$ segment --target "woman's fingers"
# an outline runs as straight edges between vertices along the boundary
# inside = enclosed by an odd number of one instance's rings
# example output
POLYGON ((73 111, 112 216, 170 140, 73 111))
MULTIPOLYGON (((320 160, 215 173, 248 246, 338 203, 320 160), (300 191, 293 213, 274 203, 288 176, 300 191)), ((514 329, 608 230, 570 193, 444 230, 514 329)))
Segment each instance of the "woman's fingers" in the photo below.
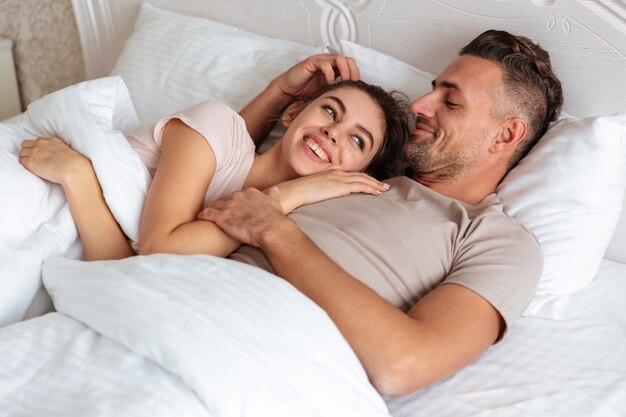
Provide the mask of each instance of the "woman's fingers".
POLYGON ((327 175, 328 175, 330 179, 337 181, 344 184, 352 184, 357 187, 360 184, 366 185, 382 192, 387 191, 390 187, 389 185, 374 178, 365 173, 359 172, 330 171, 329 171, 327 175))

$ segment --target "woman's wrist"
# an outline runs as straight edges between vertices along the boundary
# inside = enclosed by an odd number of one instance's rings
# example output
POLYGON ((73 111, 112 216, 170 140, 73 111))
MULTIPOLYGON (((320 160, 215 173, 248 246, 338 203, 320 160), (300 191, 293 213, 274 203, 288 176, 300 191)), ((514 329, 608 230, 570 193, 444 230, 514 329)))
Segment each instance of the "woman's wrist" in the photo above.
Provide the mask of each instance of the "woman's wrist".
POLYGON ((296 196, 293 180, 281 183, 275 186, 275 187, 279 189, 279 202, 284 214, 287 215, 300 206, 295 199, 296 196))
POLYGON ((82 156, 74 159, 71 164, 67 164, 61 176, 60 184, 66 191, 89 186, 99 185, 96 175, 90 160, 82 156))

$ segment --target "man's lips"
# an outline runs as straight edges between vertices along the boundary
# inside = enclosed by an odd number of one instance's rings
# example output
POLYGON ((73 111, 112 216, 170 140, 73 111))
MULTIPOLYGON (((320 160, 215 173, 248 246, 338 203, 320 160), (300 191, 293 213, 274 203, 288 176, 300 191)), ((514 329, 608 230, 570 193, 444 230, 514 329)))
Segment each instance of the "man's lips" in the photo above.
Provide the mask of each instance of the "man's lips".
POLYGON ((428 132, 434 134, 435 132, 433 128, 425 124, 421 123, 417 123, 415 127, 415 130, 419 130, 428 132))

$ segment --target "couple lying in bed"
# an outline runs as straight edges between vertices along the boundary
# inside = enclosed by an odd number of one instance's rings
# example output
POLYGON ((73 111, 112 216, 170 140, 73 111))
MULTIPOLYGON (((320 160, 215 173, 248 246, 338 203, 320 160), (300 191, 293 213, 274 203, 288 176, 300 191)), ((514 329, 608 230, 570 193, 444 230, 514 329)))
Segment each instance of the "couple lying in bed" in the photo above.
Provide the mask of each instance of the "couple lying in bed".
MULTIPOLYGON (((158 122, 154 129, 128 138, 154 175, 142 217, 139 253, 204 253, 226 256, 242 244, 230 257, 265 268, 285 279, 323 308, 329 315, 360 359, 373 385, 384 395, 403 395, 428 385, 468 365, 492 344, 501 339, 529 302, 542 269, 542 254, 531 233, 504 214, 494 189, 507 172, 523 157, 557 116, 562 102, 561 85, 551 70, 548 53, 527 39, 498 31, 487 31, 468 44, 456 59, 433 82, 433 90, 410 104, 416 119, 409 140, 402 104, 381 89, 357 81, 358 69, 351 59, 334 54, 309 57, 276 79, 239 114, 216 103, 203 103, 158 122), (268 152, 255 156, 253 140, 260 143, 268 131, 268 118, 287 108, 281 119, 287 128, 284 137, 268 152), (408 165, 407 175, 386 180, 400 153, 408 165), (332 85, 338 75, 344 82, 332 85)), ((24 142, 19 161, 35 174, 64 186, 88 259, 117 259, 135 254, 106 206, 90 162, 56 138, 24 142)))

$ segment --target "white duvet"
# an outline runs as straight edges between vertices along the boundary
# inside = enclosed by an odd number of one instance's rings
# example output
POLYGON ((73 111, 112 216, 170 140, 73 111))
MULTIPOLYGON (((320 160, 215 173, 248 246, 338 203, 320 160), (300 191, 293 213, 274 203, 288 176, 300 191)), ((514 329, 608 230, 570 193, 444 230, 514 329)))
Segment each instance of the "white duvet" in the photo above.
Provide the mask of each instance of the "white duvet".
POLYGON ((4 416, 65 416, 69 415, 118 416, 192 415, 197 416, 387 416, 386 405, 369 382, 357 358, 325 312, 285 281, 260 269, 234 261, 208 256, 153 255, 134 257, 119 261, 88 262, 66 259, 47 260, 43 267, 44 282, 58 312, 0 329, 0 414, 4 416))
POLYGON ((388 415, 384 401, 373 388, 352 350, 324 311, 280 278, 248 265, 209 256, 156 255, 116 261, 86 262, 67 258, 80 256, 77 232, 62 189, 30 173, 18 163, 21 140, 45 136, 57 136, 91 159, 111 211, 130 240, 137 242, 140 215, 150 179, 145 166, 121 133, 137 129, 137 118, 126 87, 119 76, 79 83, 31 103, 26 113, 13 123, 0 125, 0 326, 16 323, 0 329, 0 416, 59 416, 78 415, 101 416, 383 416, 388 415), (43 280, 58 312, 19 323, 43 280))
POLYGON ((139 221, 150 179, 147 170, 139 157, 130 146, 122 132, 132 132, 138 128, 138 120, 128 92, 120 77, 109 77, 80 83, 56 92, 31 103, 27 111, 14 122, 0 124, 0 326, 21 320, 41 284, 41 264, 43 260, 57 256, 80 256, 77 231, 61 187, 35 176, 19 164, 19 151, 22 140, 45 136, 62 137, 74 148, 90 158, 102 186, 105 198, 125 233, 135 242, 138 237, 139 221))

